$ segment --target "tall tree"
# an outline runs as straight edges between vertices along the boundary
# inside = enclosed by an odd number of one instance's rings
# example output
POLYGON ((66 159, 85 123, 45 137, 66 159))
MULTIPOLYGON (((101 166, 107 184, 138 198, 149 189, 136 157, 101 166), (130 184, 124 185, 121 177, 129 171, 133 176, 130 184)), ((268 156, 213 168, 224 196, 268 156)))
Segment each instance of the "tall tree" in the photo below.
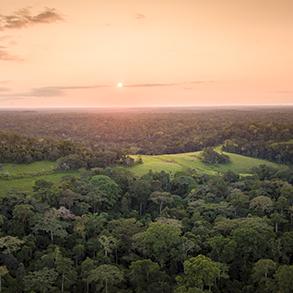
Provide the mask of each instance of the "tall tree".
POLYGON ((174 264, 182 258, 183 252, 183 239, 181 235, 181 230, 176 226, 169 224, 163 224, 158 222, 156 223, 152 223, 145 232, 140 233, 135 235, 136 241, 136 245, 142 252, 146 256, 157 262, 162 266, 163 266, 170 262, 174 264))
POLYGON ((58 276, 58 273, 53 269, 44 268, 40 270, 28 273, 24 278, 24 282, 25 288, 23 289, 27 292, 40 292, 44 293, 51 292, 57 288, 54 286, 58 276))
POLYGON ((130 266, 129 271, 130 280, 133 285, 136 293, 158 292, 162 292, 162 288, 160 284, 164 279, 164 274, 160 270, 160 266, 156 263, 148 259, 133 261, 130 266))
POLYGON ((226 272, 227 268, 221 263, 214 262, 209 258, 203 255, 198 255, 197 257, 193 257, 188 259, 184 262, 184 274, 176 278, 178 283, 178 287, 176 292, 180 292, 183 288, 187 289, 192 289, 197 288, 201 290, 208 288, 209 292, 211 292, 211 288, 215 285, 216 280, 222 278, 227 278, 226 272))
POLYGON ((88 278, 90 283, 93 282, 101 289, 103 289, 105 293, 111 292, 113 287, 114 286, 119 285, 124 279, 123 273, 117 266, 104 264, 99 266, 95 269, 91 271, 88 278))
POLYGON ((2 292, 2 278, 9 273, 8 268, 7 270, 6 266, 0 266, 0 292, 2 292))
POLYGON ((172 195, 168 192, 164 192, 156 191, 150 195, 150 200, 154 202, 154 203, 159 205, 159 212, 160 216, 164 205, 164 204, 166 205, 171 203, 174 200, 172 195))

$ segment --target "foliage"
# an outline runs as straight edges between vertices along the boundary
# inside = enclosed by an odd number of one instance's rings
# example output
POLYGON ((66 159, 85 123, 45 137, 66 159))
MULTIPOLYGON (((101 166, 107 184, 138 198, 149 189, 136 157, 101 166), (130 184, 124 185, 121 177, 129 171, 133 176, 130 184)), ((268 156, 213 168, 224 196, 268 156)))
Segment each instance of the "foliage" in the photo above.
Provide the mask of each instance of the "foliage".
POLYGON ((225 164, 229 162, 230 160, 228 156, 222 153, 220 153, 214 150, 213 148, 209 147, 210 148, 205 148, 202 152, 200 156, 202 161, 207 164, 225 164))

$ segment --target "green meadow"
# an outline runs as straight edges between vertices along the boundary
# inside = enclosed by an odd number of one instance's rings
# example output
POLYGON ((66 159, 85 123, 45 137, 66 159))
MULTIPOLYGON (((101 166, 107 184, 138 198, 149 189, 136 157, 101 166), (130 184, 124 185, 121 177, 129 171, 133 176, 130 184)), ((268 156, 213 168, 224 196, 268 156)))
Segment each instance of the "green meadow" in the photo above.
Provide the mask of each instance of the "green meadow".
POLYGON ((212 175, 215 174, 222 173, 229 170, 242 175, 246 175, 250 174, 252 168, 263 164, 273 167, 278 168, 287 168, 283 165, 274 163, 264 160, 253 158, 232 153, 222 152, 230 157, 230 162, 226 164, 210 165, 203 163, 199 158, 200 152, 194 152, 190 153, 171 154, 157 155, 133 155, 132 157, 137 160, 140 156, 143 161, 143 164, 138 164, 129 168, 130 171, 139 176, 143 175, 150 171, 150 170, 158 172, 163 170, 170 173, 174 173, 180 171, 185 171, 189 169, 208 174, 212 175))
POLYGON ((1 163, 2 167, 0 171, 0 174, 6 174, 10 176, 20 176, 24 174, 27 175, 31 174, 31 175, 53 171, 56 167, 56 162, 46 161, 37 161, 39 162, 35 162, 28 164, 2 164, 1 163))
MULTIPOLYGON (((211 175, 222 173, 229 170, 242 175, 249 175, 252 168, 264 164, 277 168, 287 168, 283 165, 273 163, 268 161, 226 152, 223 152, 231 158, 229 164, 210 165, 203 163, 199 158, 200 152, 194 152, 190 153, 171 154, 157 155, 132 155, 134 159, 142 158, 143 163, 128 168, 132 173, 138 176, 141 176, 147 173, 151 170, 155 172, 164 171, 173 174, 180 171, 193 170, 211 175)), ((62 177, 69 175, 78 175, 80 171, 56 171, 56 162, 44 161, 40 161, 29 164, 1 164, 0 175, 7 176, 7 179, 3 178, 0 178, 0 196, 12 190, 18 190, 30 192, 35 182, 36 181, 42 179, 50 181, 55 183, 61 180, 62 177)))
POLYGON ((80 173, 77 171, 68 171, 64 172, 55 170, 56 164, 55 162, 45 161, 40 161, 29 164, 1 164, 0 176, 1 175, 7 176, 8 179, 0 178, 0 195, 5 194, 10 191, 17 191, 19 190, 29 192, 31 191, 35 181, 42 179, 56 183, 56 182, 60 181, 62 177, 69 175, 77 175, 80 173))

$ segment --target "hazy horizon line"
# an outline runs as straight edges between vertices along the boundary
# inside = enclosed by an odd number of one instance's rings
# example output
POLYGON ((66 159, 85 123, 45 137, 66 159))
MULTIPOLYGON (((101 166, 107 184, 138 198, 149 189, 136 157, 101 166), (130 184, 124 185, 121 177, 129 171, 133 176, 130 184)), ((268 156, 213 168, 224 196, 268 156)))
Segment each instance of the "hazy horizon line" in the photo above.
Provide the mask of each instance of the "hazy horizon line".
POLYGON ((0 107, 0 111, 3 110, 36 110, 69 109, 88 109, 86 110, 93 109, 91 110, 100 109, 109 109, 107 110, 116 109, 166 109, 170 108, 175 109, 177 108, 182 109, 207 108, 254 108, 252 107, 259 108, 276 108, 293 107, 293 103, 288 104, 225 104, 203 105, 161 105, 139 106, 58 106, 36 107, 0 107))

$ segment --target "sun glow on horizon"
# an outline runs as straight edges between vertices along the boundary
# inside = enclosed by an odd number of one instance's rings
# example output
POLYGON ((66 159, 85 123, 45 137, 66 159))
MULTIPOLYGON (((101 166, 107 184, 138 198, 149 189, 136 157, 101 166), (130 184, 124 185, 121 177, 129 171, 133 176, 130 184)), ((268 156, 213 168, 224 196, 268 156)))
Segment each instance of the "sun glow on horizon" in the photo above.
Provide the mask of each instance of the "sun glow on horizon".
POLYGON ((123 88, 123 86, 124 86, 122 82, 118 82, 117 84, 117 88, 123 88))

